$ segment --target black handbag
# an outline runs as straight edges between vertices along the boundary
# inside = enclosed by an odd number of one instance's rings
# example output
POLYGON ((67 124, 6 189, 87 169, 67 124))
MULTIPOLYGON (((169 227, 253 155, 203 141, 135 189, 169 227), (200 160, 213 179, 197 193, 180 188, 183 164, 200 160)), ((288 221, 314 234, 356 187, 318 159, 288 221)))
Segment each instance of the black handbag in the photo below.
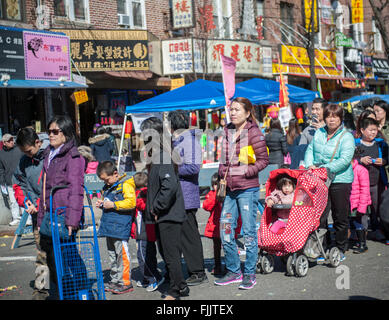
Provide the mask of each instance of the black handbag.
MULTIPOLYGON (((59 238, 62 240, 70 240, 71 236, 69 236, 68 232, 68 228, 66 227, 65 220, 65 215, 66 211, 62 212, 62 213, 57 215, 57 229, 59 234, 59 238)), ((46 212, 42 221, 39 232, 43 235, 47 237, 52 237, 52 230, 51 225, 50 212, 46 212)), ((53 215, 53 225, 55 228, 55 218, 53 215)))

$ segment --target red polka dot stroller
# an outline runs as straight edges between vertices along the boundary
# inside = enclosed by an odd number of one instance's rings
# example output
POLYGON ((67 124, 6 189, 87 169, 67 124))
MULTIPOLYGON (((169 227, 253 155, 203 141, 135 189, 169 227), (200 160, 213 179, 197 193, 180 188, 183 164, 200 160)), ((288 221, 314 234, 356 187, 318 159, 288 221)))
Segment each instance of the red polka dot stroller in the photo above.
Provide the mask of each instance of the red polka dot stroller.
POLYGON ((305 277, 309 268, 309 262, 316 262, 319 257, 324 258, 327 263, 334 267, 338 266, 340 262, 340 253, 339 248, 335 247, 325 252, 322 245, 325 234, 327 230, 318 228, 320 224, 320 218, 326 207, 328 196, 328 188, 326 184, 327 178, 327 170, 323 168, 312 170, 302 170, 280 169, 274 170, 270 172, 269 178, 266 183, 266 197, 276 188, 277 181, 281 178, 286 176, 294 180, 296 186, 292 205, 275 205, 271 208, 266 205, 262 215, 260 227, 258 231, 259 255, 257 266, 257 271, 265 274, 270 273, 274 270, 274 256, 279 256, 284 264, 286 264, 286 274, 292 276, 305 277), (286 227, 282 232, 274 233, 270 230, 270 226, 277 218, 276 210, 290 208, 290 211, 286 227))

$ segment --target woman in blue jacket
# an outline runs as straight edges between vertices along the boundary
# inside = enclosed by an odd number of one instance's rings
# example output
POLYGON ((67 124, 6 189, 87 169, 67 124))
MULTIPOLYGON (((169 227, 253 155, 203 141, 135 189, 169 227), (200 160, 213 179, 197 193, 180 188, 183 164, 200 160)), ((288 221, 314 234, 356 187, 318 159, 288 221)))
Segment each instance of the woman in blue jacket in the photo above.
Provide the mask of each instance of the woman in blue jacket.
POLYGON ((326 125, 316 131, 313 139, 306 150, 304 161, 306 168, 311 168, 324 167, 329 169, 333 179, 328 191, 328 203, 320 221, 320 228, 327 228, 327 220, 330 208, 332 212, 333 223, 336 233, 335 239, 336 245, 341 250, 341 262, 345 259, 344 253, 347 249, 349 223, 348 218, 350 207, 349 201, 352 183, 354 177, 351 163, 355 148, 354 136, 343 126, 343 110, 341 106, 333 104, 329 104, 324 110, 323 117, 326 125))

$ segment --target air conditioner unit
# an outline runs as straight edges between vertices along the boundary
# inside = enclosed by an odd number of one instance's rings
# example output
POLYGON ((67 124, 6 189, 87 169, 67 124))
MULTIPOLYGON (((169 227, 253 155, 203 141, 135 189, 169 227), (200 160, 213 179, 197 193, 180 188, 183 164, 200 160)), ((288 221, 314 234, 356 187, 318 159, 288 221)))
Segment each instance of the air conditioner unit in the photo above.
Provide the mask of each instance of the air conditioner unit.
POLYGON ((118 14, 118 24, 121 25, 128 25, 126 26, 130 25, 130 16, 128 15, 118 14))

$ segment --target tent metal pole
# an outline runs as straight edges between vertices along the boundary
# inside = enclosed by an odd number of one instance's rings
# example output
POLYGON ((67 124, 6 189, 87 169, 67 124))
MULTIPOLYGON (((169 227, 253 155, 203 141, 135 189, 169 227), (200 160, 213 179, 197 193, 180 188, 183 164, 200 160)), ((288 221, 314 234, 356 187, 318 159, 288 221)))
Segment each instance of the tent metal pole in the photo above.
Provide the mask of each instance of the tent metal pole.
POLYGON ((125 113, 125 115, 123 125, 121 139, 120 144, 118 157, 118 161, 117 166, 119 174, 120 174, 120 163, 122 151, 123 144, 125 132, 125 130, 127 119, 127 113, 125 113))

